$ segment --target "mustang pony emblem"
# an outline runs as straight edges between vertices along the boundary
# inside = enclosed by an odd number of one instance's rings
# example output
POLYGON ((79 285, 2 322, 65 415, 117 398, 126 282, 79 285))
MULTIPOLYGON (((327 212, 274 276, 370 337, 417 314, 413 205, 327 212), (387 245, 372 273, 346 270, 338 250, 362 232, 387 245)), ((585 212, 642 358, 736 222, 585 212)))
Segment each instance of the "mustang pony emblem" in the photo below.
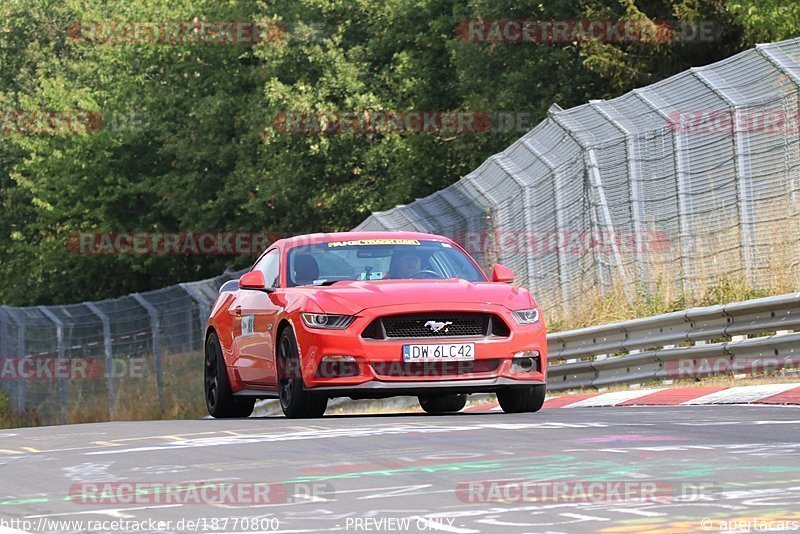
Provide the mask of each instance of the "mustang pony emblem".
POLYGON ((426 322, 424 326, 430 328, 432 332, 436 333, 440 331, 447 326, 454 324, 451 322, 439 322, 430 320, 426 322))

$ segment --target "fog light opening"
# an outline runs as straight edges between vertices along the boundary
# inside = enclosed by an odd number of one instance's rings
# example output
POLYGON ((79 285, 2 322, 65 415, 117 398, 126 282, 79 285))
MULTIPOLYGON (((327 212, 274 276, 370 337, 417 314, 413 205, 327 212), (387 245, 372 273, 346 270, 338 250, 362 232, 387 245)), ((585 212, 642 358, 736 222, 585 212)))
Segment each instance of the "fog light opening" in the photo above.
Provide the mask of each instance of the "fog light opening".
POLYGON ((317 378, 336 378, 356 376, 360 374, 356 357, 351 356, 340 355, 324 356, 317 370, 317 378))
POLYGON ((514 360, 514 364, 517 369, 524 372, 530 372, 534 366, 534 362, 532 358, 520 358, 514 360))
POLYGON ((539 371, 539 351, 521 351, 514 354, 512 361, 511 368, 512 371, 523 372, 529 373, 530 372, 539 371))

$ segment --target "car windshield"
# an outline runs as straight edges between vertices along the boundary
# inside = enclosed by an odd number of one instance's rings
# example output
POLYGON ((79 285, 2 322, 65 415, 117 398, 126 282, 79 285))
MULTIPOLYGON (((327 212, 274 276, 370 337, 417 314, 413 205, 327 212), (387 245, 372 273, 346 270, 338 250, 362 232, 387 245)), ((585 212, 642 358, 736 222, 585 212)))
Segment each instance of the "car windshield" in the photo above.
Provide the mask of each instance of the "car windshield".
POLYGON ((287 260, 288 286, 325 285, 345 280, 428 279, 458 278, 473 282, 487 281, 485 276, 463 251, 446 242, 409 239, 368 239, 364 240, 338 241, 298 246, 290 249, 287 260))

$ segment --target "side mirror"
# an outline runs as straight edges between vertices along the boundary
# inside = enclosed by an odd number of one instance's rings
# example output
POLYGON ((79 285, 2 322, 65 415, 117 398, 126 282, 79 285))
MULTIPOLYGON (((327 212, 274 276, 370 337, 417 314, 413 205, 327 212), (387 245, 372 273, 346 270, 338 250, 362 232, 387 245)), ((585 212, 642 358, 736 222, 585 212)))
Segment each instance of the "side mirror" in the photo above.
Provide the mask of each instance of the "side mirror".
POLYGON ((508 268, 500 264, 495 264, 493 267, 491 278, 493 282, 510 283, 514 281, 515 276, 513 272, 508 268))
POLYGON ((274 291, 274 288, 267 288, 263 272, 259 270, 253 270, 243 275, 239 280, 239 287, 242 289, 270 292, 274 291))

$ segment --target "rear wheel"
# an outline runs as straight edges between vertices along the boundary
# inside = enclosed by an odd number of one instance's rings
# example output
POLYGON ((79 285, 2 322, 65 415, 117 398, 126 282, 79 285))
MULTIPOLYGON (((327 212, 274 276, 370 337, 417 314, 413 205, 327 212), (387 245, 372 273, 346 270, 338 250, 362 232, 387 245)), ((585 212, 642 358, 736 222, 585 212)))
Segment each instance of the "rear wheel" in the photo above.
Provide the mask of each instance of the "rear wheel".
POLYGON ((278 349, 278 357, 279 395, 281 407, 287 418, 317 418, 323 415, 327 406, 328 398, 305 390, 300 367, 299 353, 295 337, 292 328, 288 327, 281 333, 278 349))
POLYGON ((505 413, 513 413, 536 412, 542 408, 545 400, 546 386, 543 384, 526 387, 513 388, 502 390, 497 392, 497 398, 500 405, 505 413))
POLYGON ((215 418, 242 418, 250 416, 254 410, 255 399, 249 398, 237 398, 233 396, 228 379, 227 371, 219 341, 216 334, 212 333, 208 338, 205 349, 204 366, 204 374, 205 396, 207 408, 210 415, 215 418))
POLYGON ((429 396, 422 396, 418 397, 420 405, 425 412, 429 414, 454 413, 463 409, 467 401, 467 394, 445 394, 447 395, 429 396))

